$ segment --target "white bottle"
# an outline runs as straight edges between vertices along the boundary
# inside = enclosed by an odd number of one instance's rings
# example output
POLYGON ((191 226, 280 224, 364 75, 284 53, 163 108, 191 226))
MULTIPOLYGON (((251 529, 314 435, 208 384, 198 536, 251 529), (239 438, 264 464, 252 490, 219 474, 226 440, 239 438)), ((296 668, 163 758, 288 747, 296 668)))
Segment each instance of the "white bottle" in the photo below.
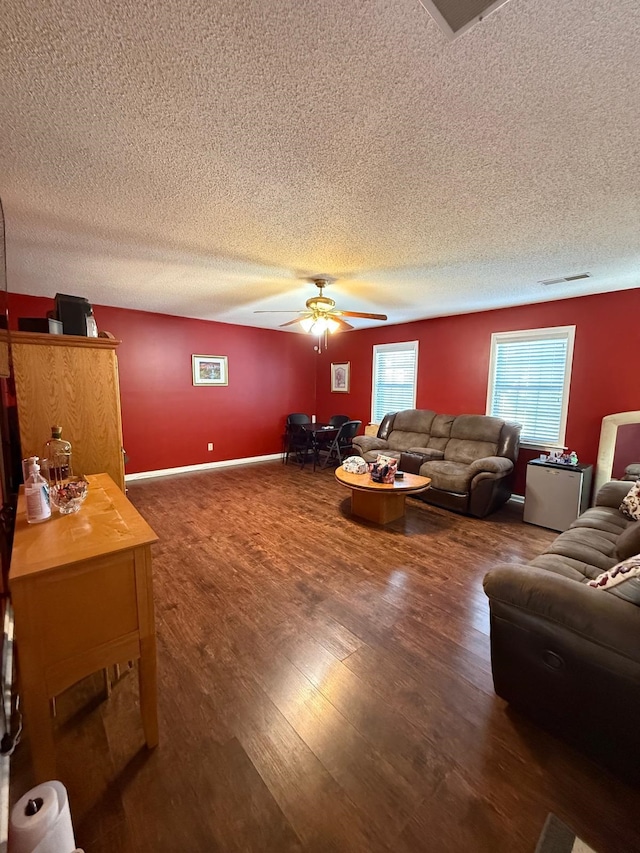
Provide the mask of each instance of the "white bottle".
POLYGON ((86 317, 86 332, 88 337, 92 337, 97 338, 99 335, 97 325, 94 314, 92 308, 90 312, 86 317))
POLYGON ((39 523, 45 521, 51 517, 51 512, 48 483, 40 474, 40 467, 38 464, 38 456, 29 458, 29 475, 25 485, 26 510, 28 523, 39 523))

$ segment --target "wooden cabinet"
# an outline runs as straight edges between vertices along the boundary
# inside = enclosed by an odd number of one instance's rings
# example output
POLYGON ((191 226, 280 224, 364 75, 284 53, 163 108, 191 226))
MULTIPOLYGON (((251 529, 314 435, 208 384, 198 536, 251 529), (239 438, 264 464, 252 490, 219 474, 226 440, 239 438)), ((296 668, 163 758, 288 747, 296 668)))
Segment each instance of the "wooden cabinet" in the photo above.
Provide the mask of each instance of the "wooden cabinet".
POLYGON ((55 747, 49 712, 49 700, 89 674, 128 660, 138 660, 141 716, 147 746, 154 747, 158 742, 156 683, 156 656, 150 546, 158 537, 107 474, 89 476, 89 493, 79 512, 67 516, 54 512, 50 520, 31 526, 27 522, 23 487, 19 496, 9 581, 15 615, 15 628, 19 659, 19 684, 32 751, 37 783, 56 777, 55 747))
POLYGON ((73 463, 76 473, 90 474, 105 472, 124 490, 124 466, 119 385, 116 348, 120 342, 108 339, 16 332, 11 332, 11 349, 15 382, 22 457, 41 455, 44 443, 51 435, 51 426, 59 424, 63 429, 63 438, 71 442, 73 450, 73 463))
POLYGON ((7 378, 10 376, 9 355, 8 332, 4 329, 0 329, 0 378, 7 378))

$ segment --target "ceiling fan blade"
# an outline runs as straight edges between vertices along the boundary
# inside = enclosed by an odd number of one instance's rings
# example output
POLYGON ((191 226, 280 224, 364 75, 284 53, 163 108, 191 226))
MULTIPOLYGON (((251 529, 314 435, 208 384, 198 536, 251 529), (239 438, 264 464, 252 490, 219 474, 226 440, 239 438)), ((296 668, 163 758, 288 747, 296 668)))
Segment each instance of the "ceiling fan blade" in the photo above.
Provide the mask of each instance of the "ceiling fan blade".
POLYGON ((280 329, 281 328, 295 324, 300 322, 305 317, 299 317, 297 318, 289 321, 285 323, 280 325, 280 329))
POLYGON ((345 311, 340 310, 335 312, 337 314, 342 316, 351 317, 373 319, 384 321, 388 319, 387 315, 382 314, 366 313, 359 312, 345 311))
POLYGON ((331 319, 338 323, 340 331, 346 331, 354 329, 354 327, 348 323, 337 316, 332 314, 330 315, 331 319))

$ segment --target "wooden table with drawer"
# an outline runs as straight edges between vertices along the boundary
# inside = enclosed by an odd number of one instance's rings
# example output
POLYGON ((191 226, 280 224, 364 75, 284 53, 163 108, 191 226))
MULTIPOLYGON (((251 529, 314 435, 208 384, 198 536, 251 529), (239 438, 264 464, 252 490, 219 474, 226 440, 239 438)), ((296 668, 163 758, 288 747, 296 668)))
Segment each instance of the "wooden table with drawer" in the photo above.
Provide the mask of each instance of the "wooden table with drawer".
POLYGON ((37 784, 56 777, 55 747, 50 716, 50 699, 93 672, 129 660, 138 660, 141 716, 146 743, 151 748, 158 744, 156 654, 150 545, 159 540, 151 528, 107 474, 88 475, 89 489, 86 501, 76 514, 62 515, 54 510, 51 519, 39 524, 27 524, 23 489, 19 496, 9 580, 14 609, 19 688, 29 734, 37 784))

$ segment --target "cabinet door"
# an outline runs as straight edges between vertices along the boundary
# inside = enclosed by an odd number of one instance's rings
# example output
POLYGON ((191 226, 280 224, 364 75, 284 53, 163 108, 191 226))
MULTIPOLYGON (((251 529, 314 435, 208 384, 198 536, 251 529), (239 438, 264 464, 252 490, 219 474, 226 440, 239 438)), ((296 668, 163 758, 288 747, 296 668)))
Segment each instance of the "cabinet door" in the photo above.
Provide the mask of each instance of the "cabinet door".
POLYGON ((63 437, 72 443, 74 471, 85 474, 106 473, 124 490, 124 466, 122 450, 122 433, 117 361, 112 342, 94 341, 68 345, 62 337, 51 342, 52 336, 43 336, 44 343, 20 343, 11 336, 22 456, 41 455, 44 442, 50 437, 52 425, 60 424, 63 429, 63 437))
POLYGON ((559 531, 565 531, 579 514, 582 488, 582 476, 580 472, 528 465, 527 472, 524 521, 559 531))

